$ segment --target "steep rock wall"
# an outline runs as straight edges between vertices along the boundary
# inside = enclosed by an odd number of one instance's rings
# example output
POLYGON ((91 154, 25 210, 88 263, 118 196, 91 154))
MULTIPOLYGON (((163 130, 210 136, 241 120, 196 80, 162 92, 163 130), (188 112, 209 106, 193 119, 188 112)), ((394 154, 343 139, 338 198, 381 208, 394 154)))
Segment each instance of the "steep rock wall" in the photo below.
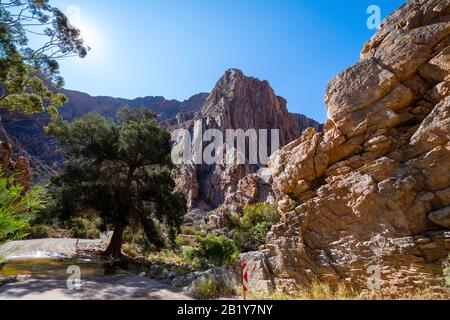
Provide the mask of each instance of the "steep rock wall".
POLYGON ((273 227, 266 246, 255 263, 265 266, 263 279, 271 289, 289 290, 316 281, 323 281, 335 284, 342 282, 358 288, 366 288, 371 266, 380 270, 382 287, 413 289, 425 285, 442 285, 442 263, 450 251, 450 68, 450 2, 445 0, 410 0, 385 20, 380 31, 364 47, 361 61, 338 75, 330 82, 326 90, 326 102, 329 119, 321 133, 311 129, 273 156, 270 166, 273 172, 273 185, 282 215, 281 223, 273 227))

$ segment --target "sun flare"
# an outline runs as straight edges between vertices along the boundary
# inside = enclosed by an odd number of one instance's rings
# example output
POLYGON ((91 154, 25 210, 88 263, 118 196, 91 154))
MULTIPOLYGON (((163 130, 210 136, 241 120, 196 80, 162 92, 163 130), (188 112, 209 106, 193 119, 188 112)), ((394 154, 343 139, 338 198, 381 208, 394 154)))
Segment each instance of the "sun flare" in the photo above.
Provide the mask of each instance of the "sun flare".
POLYGON ((97 49, 100 41, 100 38, 96 29, 88 25, 81 25, 77 27, 81 32, 81 34, 84 40, 84 43, 92 49, 97 49))

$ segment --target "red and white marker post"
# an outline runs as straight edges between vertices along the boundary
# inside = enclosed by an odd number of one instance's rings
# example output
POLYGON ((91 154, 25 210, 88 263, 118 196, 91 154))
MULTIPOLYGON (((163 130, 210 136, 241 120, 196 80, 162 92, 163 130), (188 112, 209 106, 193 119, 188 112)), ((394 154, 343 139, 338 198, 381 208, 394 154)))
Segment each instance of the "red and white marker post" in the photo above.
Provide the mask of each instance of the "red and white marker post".
POLYGON ((244 300, 247 300, 248 284, 248 267, 246 263, 243 263, 241 267, 242 267, 242 276, 243 294, 244 300))

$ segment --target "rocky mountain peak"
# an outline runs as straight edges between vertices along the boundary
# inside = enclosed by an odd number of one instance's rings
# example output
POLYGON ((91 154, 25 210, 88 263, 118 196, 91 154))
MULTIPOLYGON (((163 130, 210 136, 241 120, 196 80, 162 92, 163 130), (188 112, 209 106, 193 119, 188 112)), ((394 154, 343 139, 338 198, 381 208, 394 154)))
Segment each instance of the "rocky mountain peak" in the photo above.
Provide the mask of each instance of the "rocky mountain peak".
MULTIPOLYGON (((194 129, 201 127, 204 132, 209 129, 219 129, 226 137, 226 130, 231 129, 246 131, 250 129, 256 130, 265 129, 269 131, 273 129, 279 130, 279 143, 282 147, 299 136, 302 131, 308 127, 321 127, 317 122, 300 115, 290 113, 286 107, 287 102, 284 98, 277 96, 267 80, 262 81, 256 78, 247 76, 240 69, 228 69, 219 80, 198 112, 195 116, 186 118, 180 117, 178 127, 185 128, 194 136, 201 134, 194 129)), ((249 175, 255 174, 264 164, 259 164, 222 165, 218 164, 210 165, 203 165, 185 166, 178 180, 179 189, 186 190, 188 197, 188 201, 191 207, 198 206, 215 209, 223 204, 230 203, 227 199, 232 198, 237 199, 233 195, 238 192, 240 180, 249 175)), ((232 204, 233 207, 239 207, 239 205, 232 204)))
MULTIPOLYGON (((284 145, 296 138, 306 127, 301 127, 297 117, 287 111, 287 102, 284 98, 277 96, 268 81, 246 76, 240 69, 228 69, 220 79, 203 105, 200 111, 198 118, 209 119, 213 119, 216 123, 218 127, 225 129, 280 129, 280 143, 284 145)), ((313 126, 317 124, 315 121, 311 120, 309 124, 313 126)))

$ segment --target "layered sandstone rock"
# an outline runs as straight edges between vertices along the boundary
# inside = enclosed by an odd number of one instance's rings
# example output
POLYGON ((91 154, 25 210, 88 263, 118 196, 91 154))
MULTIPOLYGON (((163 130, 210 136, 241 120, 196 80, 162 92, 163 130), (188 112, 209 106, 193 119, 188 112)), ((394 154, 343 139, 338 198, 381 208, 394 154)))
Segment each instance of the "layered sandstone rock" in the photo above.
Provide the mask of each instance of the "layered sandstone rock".
POLYGON ((442 284, 442 263, 450 251, 450 75, 450 2, 446 0, 410 0, 385 20, 381 29, 364 48, 361 61, 338 75, 329 84, 325 93, 329 119, 321 133, 312 128, 273 156, 270 166, 273 171, 273 185, 282 215, 281 223, 272 228, 262 259, 270 275, 264 274, 272 289, 289 290, 318 280, 334 284, 342 282, 364 289, 373 270, 380 270, 382 287, 394 286, 405 289, 442 284))

